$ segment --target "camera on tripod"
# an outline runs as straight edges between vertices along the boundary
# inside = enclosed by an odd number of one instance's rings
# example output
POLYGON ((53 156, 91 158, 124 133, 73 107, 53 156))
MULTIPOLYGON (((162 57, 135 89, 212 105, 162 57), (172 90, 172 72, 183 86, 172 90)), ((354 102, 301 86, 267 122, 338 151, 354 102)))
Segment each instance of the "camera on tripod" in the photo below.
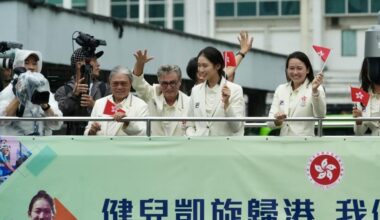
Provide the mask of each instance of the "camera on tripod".
POLYGON ((5 53, 9 50, 19 48, 17 49, 22 49, 22 47, 23 45, 19 43, 2 41, 0 43, 0 67, 4 68, 11 69, 13 68, 13 64, 15 56, 15 54, 13 53, 5 53))
POLYGON ((81 46, 81 49, 84 54, 85 58, 85 65, 82 66, 80 70, 81 70, 81 78, 85 78, 85 82, 90 86, 91 81, 92 67, 90 64, 91 58, 96 57, 100 57, 103 53, 104 52, 100 52, 101 54, 97 53, 96 55, 95 52, 96 48, 101 45, 106 45, 106 41, 104 40, 98 39, 93 36, 90 35, 82 32, 73 32, 75 33, 73 34, 78 33, 77 37, 73 38, 77 44, 81 46))

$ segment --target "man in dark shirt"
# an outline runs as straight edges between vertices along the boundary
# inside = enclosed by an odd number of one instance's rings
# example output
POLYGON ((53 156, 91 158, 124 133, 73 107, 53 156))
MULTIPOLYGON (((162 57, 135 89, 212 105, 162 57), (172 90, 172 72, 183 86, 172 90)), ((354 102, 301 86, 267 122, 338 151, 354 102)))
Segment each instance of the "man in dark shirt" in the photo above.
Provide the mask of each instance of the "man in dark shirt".
MULTIPOLYGON (((105 83, 99 80, 100 70, 100 66, 97 60, 99 58, 103 55, 102 51, 93 54, 89 62, 91 66, 91 71, 88 82, 86 82, 87 77, 84 76, 83 71, 86 59, 85 52, 80 48, 74 51, 71 57, 71 67, 74 74, 71 80, 57 90, 55 94, 55 99, 59 102, 59 107, 64 116, 90 116, 93 107, 96 100, 110 94, 109 86, 105 83)), ((66 134, 71 135, 83 135, 85 127, 87 124, 87 120, 82 122, 68 122, 66 134)))

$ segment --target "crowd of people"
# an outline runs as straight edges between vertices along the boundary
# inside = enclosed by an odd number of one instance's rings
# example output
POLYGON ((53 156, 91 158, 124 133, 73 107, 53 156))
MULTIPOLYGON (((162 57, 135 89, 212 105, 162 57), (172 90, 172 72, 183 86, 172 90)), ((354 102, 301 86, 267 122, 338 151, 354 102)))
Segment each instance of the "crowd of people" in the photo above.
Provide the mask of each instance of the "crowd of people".
MULTIPOLYGON (((17 49, 12 74, 5 68, 1 73, 0 116, 34 117, 59 116, 113 117, 113 121, 68 122, 66 134, 71 135, 104 135, 108 136, 123 135, 146 135, 146 121, 128 121, 127 117, 143 117, 147 116, 162 117, 221 117, 232 118, 245 116, 245 106, 242 87, 233 82, 236 70, 251 48, 254 39, 244 30, 239 35, 240 51, 235 55, 236 66, 226 66, 222 53, 216 48, 210 46, 202 49, 196 57, 190 59, 186 71, 195 84, 189 96, 180 91, 182 80, 182 72, 179 66, 172 64, 160 65, 157 70, 158 84, 149 84, 144 77, 144 67, 154 58, 148 54, 148 50, 139 50, 134 53, 135 63, 132 71, 123 66, 117 66, 110 72, 108 84, 99 80, 100 70, 98 59, 103 55, 102 51, 93 54, 89 57, 82 48, 76 49, 71 56, 72 79, 59 88, 54 95, 50 92, 49 83, 41 74, 42 58, 40 52, 17 49), (90 77, 83 76, 83 67, 90 65, 91 72, 90 77), (136 95, 131 93, 131 87, 135 89, 136 95)), ((287 82, 277 87, 269 113, 274 120, 267 123, 270 128, 281 128, 280 136, 314 136, 314 122, 286 121, 287 117, 316 117, 321 118, 326 116, 326 96, 323 86, 323 72, 315 75, 310 61, 305 53, 296 50, 287 57, 285 71, 287 82)), ((154 121, 151 125, 151 135, 156 136, 244 136, 244 122, 240 121, 154 121)), ((371 95, 368 107, 358 105, 352 110, 353 117, 380 115, 380 78, 376 70, 368 68, 370 61, 364 60, 361 75, 361 87, 371 95)), ((5 121, 0 121, 0 135, 50 135, 52 131, 60 129, 63 121, 5 121)), ((375 136, 380 134, 380 123, 357 120, 353 130, 358 135, 363 135, 369 128, 375 136)))

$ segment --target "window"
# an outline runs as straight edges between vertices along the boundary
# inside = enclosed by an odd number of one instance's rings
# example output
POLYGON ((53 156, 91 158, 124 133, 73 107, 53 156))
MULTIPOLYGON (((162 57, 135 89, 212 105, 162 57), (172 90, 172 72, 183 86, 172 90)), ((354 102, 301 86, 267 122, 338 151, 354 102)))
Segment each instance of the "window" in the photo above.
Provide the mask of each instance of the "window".
POLYGON ((377 13, 380 9, 380 1, 378 0, 325 0, 325 13, 328 14, 349 14, 373 14, 377 13))
POLYGON ((149 25, 150 24, 158 26, 165 27, 165 21, 156 21, 153 20, 149 21, 149 25))
POLYGON ((277 15, 278 15, 278 1, 264 1, 260 2, 260 10, 259 14, 265 16, 272 15, 270 16, 277 15))
POLYGON ((251 16, 249 17, 264 16, 298 16, 300 13, 300 0, 215 0, 215 13, 216 17, 244 17, 251 16))
POLYGON ((174 0, 173 15, 174 16, 173 27, 174 30, 183 31, 184 31, 184 4, 183 0, 174 0))
POLYGON ((300 13, 300 2, 298 1, 282 1, 281 8, 281 14, 284 15, 299 15, 300 13))
POLYGON ((87 4, 86 0, 72 0, 72 7, 73 9, 86 10, 86 6, 87 4))
POLYGON ((111 14, 113 17, 120 18, 127 18, 127 6, 125 5, 112 5, 111 8, 111 14))
POLYGON ((112 17, 121 18, 132 21, 138 21, 139 13, 139 8, 138 1, 134 0, 112 0, 111 5, 111 15, 112 17))
POLYGON ((63 0, 46 0, 45 2, 50 4, 54 4, 60 6, 64 5, 63 4, 63 0))
POLYGON ((380 1, 378 0, 372 0, 371 3, 371 12, 374 13, 378 13, 376 12, 380 11, 380 1))
MULTIPOLYGON (((131 21, 138 21, 139 17, 139 0, 111 0, 111 16, 118 18, 122 18, 131 21)), ((154 25, 159 26, 165 27, 166 22, 166 0, 145 0, 145 16, 146 23, 154 25)), ((184 29, 184 0, 173 0, 173 29, 183 31, 184 29)))
POLYGON ((256 14, 256 2, 239 2, 238 5, 238 16, 255 16, 256 14))
POLYGON ((215 12, 216 16, 224 17, 225 16, 234 16, 234 3, 231 3, 226 2, 222 3, 216 3, 215 10, 217 11, 215 12))
POLYGON ((326 0, 325 5, 325 12, 328 14, 334 14, 341 13, 345 13, 345 0, 326 0))
POLYGON ((368 11, 368 1, 364 0, 349 0, 348 3, 348 12, 351 13, 367 13, 368 11))
POLYGON ((356 56, 357 52, 357 40, 356 31, 354 30, 342 30, 342 56, 356 56))

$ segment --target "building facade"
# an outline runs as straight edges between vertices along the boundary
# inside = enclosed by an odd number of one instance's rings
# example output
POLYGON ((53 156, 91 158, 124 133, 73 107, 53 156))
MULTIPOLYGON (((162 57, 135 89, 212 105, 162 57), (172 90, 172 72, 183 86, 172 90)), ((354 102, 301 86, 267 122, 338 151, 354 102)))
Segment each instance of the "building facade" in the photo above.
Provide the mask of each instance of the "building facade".
POLYGON ((364 39, 366 30, 377 23, 377 14, 380 9, 380 0, 374 0, 227 0, 90 0, 47 0, 46 2, 69 8, 79 9, 107 16, 160 26, 166 28, 198 35, 236 43, 236 33, 243 29, 248 31, 254 38, 254 48, 281 54, 288 54, 297 50, 307 53, 311 59, 315 70, 320 70, 323 64, 319 58, 312 49, 311 45, 320 45, 331 48, 332 52, 325 67, 326 89, 329 96, 328 104, 346 104, 349 100, 349 85, 358 84, 358 75, 364 55, 364 39))

